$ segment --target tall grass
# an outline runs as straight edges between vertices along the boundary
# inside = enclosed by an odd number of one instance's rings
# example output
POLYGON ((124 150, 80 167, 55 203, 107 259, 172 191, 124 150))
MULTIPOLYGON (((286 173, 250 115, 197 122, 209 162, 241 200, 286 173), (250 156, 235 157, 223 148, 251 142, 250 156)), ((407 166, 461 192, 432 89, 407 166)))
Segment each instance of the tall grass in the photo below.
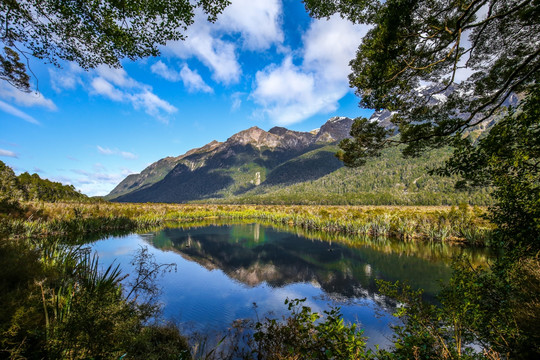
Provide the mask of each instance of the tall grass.
POLYGON ((4 233, 11 237, 32 237, 72 235, 83 235, 116 231, 131 231, 160 226, 173 222, 189 222, 207 219, 245 219, 287 225, 309 230, 358 235, 368 235, 378 237, 392 236, 406 240, 420 239, 432 241, 461 242, 477 245, 486 243, 493 226, 483 218, 485 210, 468 206, 452 207, 353 206, 297 206, 227 205, 139 204, 104 203, 93 204, 81 203, 27 203, 27 208, 33 209, 30 216, 15 219, 0 217, 0 234, 4 233))

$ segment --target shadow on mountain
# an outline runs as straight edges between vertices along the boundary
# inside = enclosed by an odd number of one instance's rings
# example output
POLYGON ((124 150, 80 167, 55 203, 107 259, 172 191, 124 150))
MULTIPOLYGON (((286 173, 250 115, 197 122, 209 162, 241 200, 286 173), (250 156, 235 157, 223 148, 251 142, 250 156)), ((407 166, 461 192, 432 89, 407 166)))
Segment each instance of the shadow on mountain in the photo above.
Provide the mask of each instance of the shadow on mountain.
POLYGON ((316 180, 335 171, 343 166, 342 162, 336 158, 333 150, 324 150, 314 151, 296 159, 291 160, 277 167, 267 175, 264 185, 286 185, 300 182, 316 180))
POLYGON ((135 192, 118 197, 113 201, 124 202, 155 202, 174 203, 200 199, 208 197, 220 197, 216 193, 226 187, 233 183, 233 178, 224 174, 218 173, 211 168, 205 167, 192 171, 185 164, 178 164, 164 179, 147 188, 142 189, 135 192))

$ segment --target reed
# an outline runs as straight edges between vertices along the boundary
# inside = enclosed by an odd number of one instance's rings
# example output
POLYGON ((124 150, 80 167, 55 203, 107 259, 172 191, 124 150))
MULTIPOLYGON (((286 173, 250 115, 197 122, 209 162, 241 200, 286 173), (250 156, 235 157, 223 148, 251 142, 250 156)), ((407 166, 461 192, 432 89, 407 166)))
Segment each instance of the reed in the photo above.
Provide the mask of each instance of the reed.
POLYGON ((485 244, 493 227, 484 217, 486 210, 467 206, 453 207, 354 206, 336 206, 230 205, 168 204, 70 203, 26 203, 27 208, 34 209, 29 217, 16 219, 0 217, 0 232, 12 237, 31 237, 83 235, 116 231, 132 231, 161 226, 175 222, 190 222, 210 219, 253 220, 298 227, 303 229, 356 235, 387 236, 397 237, 404 240, 457 241, 478 245, 485 244))

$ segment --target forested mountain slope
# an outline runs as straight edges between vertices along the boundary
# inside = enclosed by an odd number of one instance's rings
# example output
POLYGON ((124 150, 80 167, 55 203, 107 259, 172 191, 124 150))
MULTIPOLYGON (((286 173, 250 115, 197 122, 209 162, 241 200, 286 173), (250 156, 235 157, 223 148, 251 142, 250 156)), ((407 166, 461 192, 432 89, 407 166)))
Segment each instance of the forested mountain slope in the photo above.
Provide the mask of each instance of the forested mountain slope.
POLYGON ((473 192, 457 192, 453 186, 456 179, 428 175, 427 170, 440 166, 451 153, 450 149, 435 150, 419 158, 403 159, 397 149, 388 149, 382 158, 373 159, 362 169, 347 169, 335 156, 338 142, 348 136, 353 120, 343 117, 330 118, 320 129, 309 132, 296 132, 278 126, 267 131, 254 127, 235 134, 222 143, 215 141, 179 156, 162 159, 151 165, 140 173, 128 176, 106 197, 110 200, 124 202, 215 202, 297 204, 384 204, 431 205, 467 203, 485 205, 491 201, 487 190, 477 190, 473 192))

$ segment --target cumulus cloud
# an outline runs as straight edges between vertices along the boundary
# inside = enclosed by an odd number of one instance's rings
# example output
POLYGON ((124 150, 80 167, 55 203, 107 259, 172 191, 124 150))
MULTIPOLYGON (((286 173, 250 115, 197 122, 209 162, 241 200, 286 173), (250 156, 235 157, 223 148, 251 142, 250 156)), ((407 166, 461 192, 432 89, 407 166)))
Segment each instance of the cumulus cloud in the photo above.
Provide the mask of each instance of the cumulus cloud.
POLYGON ((91 86, 94 94, 98 94, 106 97, 114 101, 122 101, 124 98, 124 93, 115 87, 105 79, 100 77, 92 79, 91 86))
POLYGON ((240 33, 242 39, 243 47, 250 50, 264 50, 276 43, 282 42, 284 36, 281 27, 282 5, 281 1, 277 0, 233 0, 220 17, 219 16, 218 24, 224 31, 240 33))
POLYGON ((191 70, 185 63, 182 67, 181 71, 176 71, 170 68, 164 63, 160 60, 151 66, 151 71, 169 81, 175 82, 182 81, 184 85, 189 92, 199 92, 212 93, 213 89, 203 80, 196 70, 191 70))
POLYGON ((257 72, 256 77, 257 88, 252 95, 262 104, 266 106, 274 103, 278 103, 285 105, 296 102, 300 98, 310 94, 314 87, 314 79, 313 74, 303 72, 301 69, 293 65, 291 57, 289 55, 280 66, 270 65, 265 70, 257 72))
POLYGON ((129 102, 137 110, 143 110, 149 115, 167 124, 168 120, 166 116, 176 112, 177 108, 153 93, 152 87, 138 82, 129 76, 125 70, 121 68, 113 68, 101 66, 96 69, 97 76, 92 79, 90 84, 91 88, 90 94, 100 95, 117 102, 129 102))
POLYGON ((130 88, 142 86, 132 78, 128 76, 127 72, 122 68, 118 68, 110 67, 106 65, 101 65, 96 68, 97 74, 102 78, 115 85, 124 88, 130 88))
POLYGON ((80 67, 70 64, 66 69, 61 72, 57 71, 50 71, 51 77, 51 84, 55 90, 59 92, 64 90, 73 89, 80 85, 91 95, 96 96, 101 96, 113 101, 131 104, 135 110, 142 110, 159 121, 166 123, 168 122, 168 116, 178 111, 174 106, 154 93, 152 86, 140 82, 129 76, 125 69, 110 67, 106 65, 100 65, 96 69, 89 72, 83 71, 80 67))
POLYGON ((177 41, 169 43, 164 50, 165 54, 183 59, 196 58, 212 71, 214 80, 226 84, 238 83, 242 71, 238 59, 237 53, 238 47, 249 50, 264 50, 275 44, 283 42, 283 34, 281 27, 282 3, 278 0, 233 0, 220 16, 215 24, 209 24, 202 13, 197 13, 195 17, 195 23, 186 31, 187 39, 183 41, 177 41), (242 41, 235 43, 231 38, 239 35, 242 41))
POLYGON ((199 91, 207 93, 212 93, 213 89, 205 83, 201 76, 195 70, 191 70, 185 63, 180 72, 180 76, 183 82, 185 87, 187 88, 189 92, 197 92, 199 91))
POLYGON ((65 69, 57 70, 49 69, 49 76, 52 89, 58 93, 59 93, 65 90, 71 90, 75 89, 78 85, 82 85, 82 81, 80 75, 84 70, 75 63, 69 63, 65 69))
POLYGON ((338 102, 349 90, 347 76, 350 71, 348 64, 353 57, 358 46, 369 27, 359 25, 355 25, 337 16, 334 16, 327 20, 314 20, 303 37, 303 49, 299 52, 301 59, 299 66, 294 65, 291 55, 287 55, 283 62, 279 65, 271 65, 256 73, 255 88, 251 95, 252 99, 264 108, 263 110, 273 122, 282 125, 286 125, 298 122, 316 114, 334 111, 338 106, 338 102))
POLYGON ((212 71, 214 80, 226 84, 234 83, 238 82, 241 72, 240 66, 237 60, 237 56, 235 52, 235 44, 222 40, 218 36, 213 34, 215 27, 201 19, 202 16, 197 16, 194 24, 187 31, 188 38, 183 41, 170 42, 164 50, 165 54, 184 59, 195 57, 212 71))
POLYGON ((152 65, 151 68, 152 73, 156 74, 169 81, 176 82, 181 80, 181 78, 180 73, 171 69, 164 63, 160 60, 159 61, 152 65))
POLYGON ((100 154, 105 155, 118 155, 126 159, 136 159, 139 157, 138 156, 130 152, 118 150, 119 149, 111 149, 106 147, 102 147, 98 145, 97 144, 97 149, 100 154))
POLYGON ((142 109, 148 114, 161 121, 162 122, 167 123, 169 119, 162 115, 164 112, 168 114, 174 114, 178 109, 166 101, 160 98, 149 90, 144 91, 129 95, 128 98, 136 110, 142 109))
POLYGON ((8 150, 2 149, 0 149, 0 156, 7 157, 18 158, 18 155, 14 152, 8 150))

